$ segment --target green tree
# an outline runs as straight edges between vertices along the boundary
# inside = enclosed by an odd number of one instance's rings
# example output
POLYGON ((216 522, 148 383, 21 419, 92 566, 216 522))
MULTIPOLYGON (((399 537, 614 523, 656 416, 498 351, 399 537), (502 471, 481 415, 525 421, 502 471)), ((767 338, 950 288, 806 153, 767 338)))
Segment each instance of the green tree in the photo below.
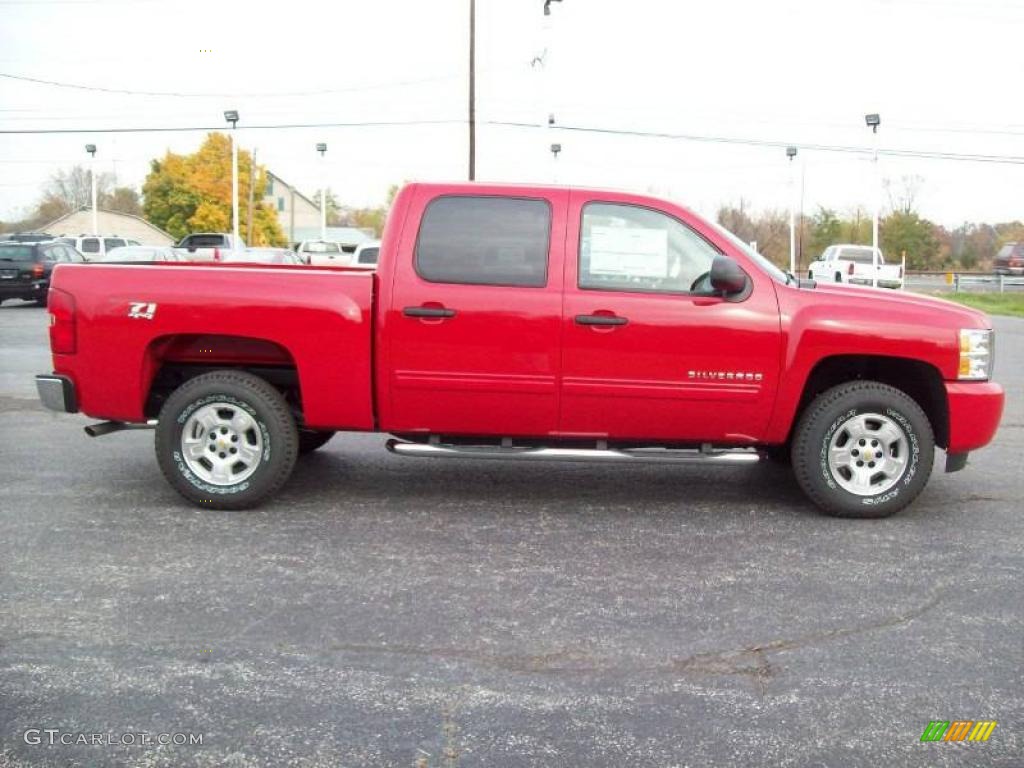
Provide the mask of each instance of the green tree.
POLYGON ((934 224, 912 212, 897 211, 892 213, 880 222, 880 244, 890 263, 896 263, 900 261, 902 254, 906 254, 907 265, 908 269, 927 269, 940 267, 938 258, 940 245, 934 224))
POLYGON ((808 256, 809 260, 817 259, 829 246, 840 242, 843 224, 834 210, 819 206, 817 211, 810 219, 809 244, 810 252, 808 256))
MULTIPOLYGON (((178 238, 195 231, 229 231, 231 226, 231 149, 229 137, 221 133, 210 133, 195 154, 181 155, 167 151, 163 159, 151 161, 151 169, 143 186, 143 210, 148 220, 178 238)), ((276 211, 261 202, 266 183, 265 169, 260 166, 253 167, 251 152, 239 150, 239 231, 248 231, 248 207, 249 185, 253 185, 254 196, 252 245, 285 245, 285 237, 278 222, 276 211)))

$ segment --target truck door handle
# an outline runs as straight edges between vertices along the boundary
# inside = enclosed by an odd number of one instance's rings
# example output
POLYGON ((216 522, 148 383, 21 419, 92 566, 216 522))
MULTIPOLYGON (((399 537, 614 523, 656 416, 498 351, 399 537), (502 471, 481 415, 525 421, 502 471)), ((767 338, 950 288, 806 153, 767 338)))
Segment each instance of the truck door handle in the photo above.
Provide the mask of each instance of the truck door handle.
POLYGON ((613 315, 576 315, 575 322, 580 325, 589 326, 620 326, 628 324, 628 318, 613 315))
POLYGON ((442 307, 418 306, 403 308, 403 315, 408 317, 431 318, 450 318, 456 316, 456 310, 442 307))

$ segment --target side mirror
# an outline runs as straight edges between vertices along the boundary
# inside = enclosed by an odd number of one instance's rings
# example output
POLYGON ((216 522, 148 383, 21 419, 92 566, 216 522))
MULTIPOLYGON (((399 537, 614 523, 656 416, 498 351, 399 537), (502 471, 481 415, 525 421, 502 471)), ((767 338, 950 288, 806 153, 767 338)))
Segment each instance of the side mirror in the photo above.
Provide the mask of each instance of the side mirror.
POLYGON ((733 259, 719 255, 714 258, 710 270, 709 279, 712 289, 725 295, 731 295, 743 292, 749 286, 749 277, 733 259))

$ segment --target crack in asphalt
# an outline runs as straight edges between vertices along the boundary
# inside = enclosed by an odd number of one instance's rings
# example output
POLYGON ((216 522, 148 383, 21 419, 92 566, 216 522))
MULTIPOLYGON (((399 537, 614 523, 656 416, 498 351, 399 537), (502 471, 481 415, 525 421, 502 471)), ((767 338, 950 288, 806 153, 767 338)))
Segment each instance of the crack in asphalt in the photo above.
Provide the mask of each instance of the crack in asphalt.
POLYGON ((567 650, 543 654, 490 654, 461 648, 347 643, 330 645, 328 650, 358 653, 380 653, 468 660, 499 667, 510 671, 551 674, 613 671, 639 673, 671 673, 684 675, 749 677, 756 685, 763 699, 767 695, 769 682, 777 673, 777 667, 769 661, 768 654, 798 649, 854 635, 892 628, 909 623, 937 606, 945 593, 944 589, 915 609, 853 627, 845 627, 724 651, 705 652, 659 664, 623 664, 579 650, 567 650))

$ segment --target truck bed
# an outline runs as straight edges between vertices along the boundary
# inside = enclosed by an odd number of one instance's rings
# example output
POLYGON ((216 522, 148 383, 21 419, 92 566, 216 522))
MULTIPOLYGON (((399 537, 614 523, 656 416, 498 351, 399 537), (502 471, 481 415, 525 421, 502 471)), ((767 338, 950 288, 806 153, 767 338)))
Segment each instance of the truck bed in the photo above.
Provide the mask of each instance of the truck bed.
POLYGON ((53 272, 52 289, 73 296, 76 320, 77 354, 54 354, 54 371, 68 376, 76 383, 80 410, 107 419, 138 422, 154 415, 147 411, 147 392, 163 368, 175 365, 214 365, 229 360, 235 364, 295 370, 302 387, 302 413, 306 426, 373 428, 371 361, 372 307, 375 277, 365 271, 255 265, 167 264, 135 265, 59 265, 53 272))

